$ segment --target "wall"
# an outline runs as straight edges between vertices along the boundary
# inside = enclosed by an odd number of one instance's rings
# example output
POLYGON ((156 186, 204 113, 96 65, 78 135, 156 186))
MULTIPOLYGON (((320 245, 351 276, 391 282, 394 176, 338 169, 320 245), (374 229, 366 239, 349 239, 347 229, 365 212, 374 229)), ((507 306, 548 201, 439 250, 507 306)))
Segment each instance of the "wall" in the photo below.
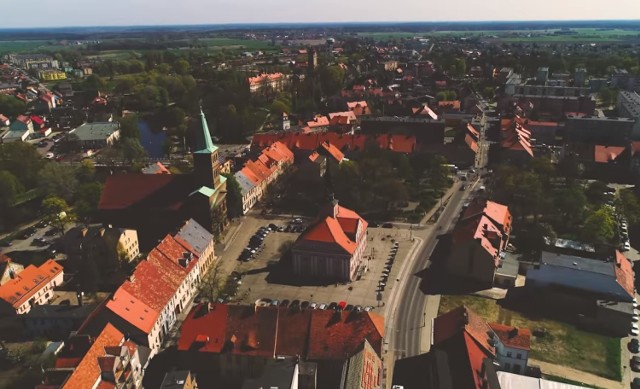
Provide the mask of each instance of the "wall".
POLYGON ((454 244, 451 250, 450 256, 447 260, 447 269, 449 273, 455 276, 472 279, 484 283, 493 283, 495 271, 495 263, 492 257, 479 243, 474 240, 470 240, 460 244, 454 244))

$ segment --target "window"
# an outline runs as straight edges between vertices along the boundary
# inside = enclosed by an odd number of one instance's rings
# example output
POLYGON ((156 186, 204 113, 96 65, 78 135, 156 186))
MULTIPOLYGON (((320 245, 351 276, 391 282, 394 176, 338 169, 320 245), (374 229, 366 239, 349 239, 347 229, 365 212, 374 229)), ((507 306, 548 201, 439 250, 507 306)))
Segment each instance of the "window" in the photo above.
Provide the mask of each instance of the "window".
POLYGON ((511 364, 509 363, 505 363, 505 370, 509 371, 511 368, 511 364))
POLYGON ((522 359, 522 354, 521 353, 517 353, 517 359, 522 359))
POLYGON ((512 352, 507 352, 507 357, 512 357, 512 352))

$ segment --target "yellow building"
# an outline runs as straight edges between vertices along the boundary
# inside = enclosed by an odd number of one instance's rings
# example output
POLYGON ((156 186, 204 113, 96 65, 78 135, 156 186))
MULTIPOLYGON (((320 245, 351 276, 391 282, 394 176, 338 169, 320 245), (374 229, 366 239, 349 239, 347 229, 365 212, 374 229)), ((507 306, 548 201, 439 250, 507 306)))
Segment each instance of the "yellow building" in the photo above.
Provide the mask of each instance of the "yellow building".
POLYGON ((45 71, 41 71, 39 74, 40 79, 44 81, 48 81, 65 80, 67 77, 65 72, 56 70, 49 70, 45 71))

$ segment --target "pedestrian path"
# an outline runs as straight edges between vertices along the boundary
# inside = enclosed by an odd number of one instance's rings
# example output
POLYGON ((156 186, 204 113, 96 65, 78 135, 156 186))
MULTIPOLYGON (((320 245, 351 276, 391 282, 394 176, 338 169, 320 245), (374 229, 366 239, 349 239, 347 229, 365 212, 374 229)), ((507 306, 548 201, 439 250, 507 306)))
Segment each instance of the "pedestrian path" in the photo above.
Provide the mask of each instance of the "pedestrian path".
POLYGON ((568 367, 529 358, 528 366, 537 366, 541 368, 542 373, 565 378, 588 385, 595 386, 599 388, 614 389, 624 388, 621 382, 611 380, 589 373, 568 367))

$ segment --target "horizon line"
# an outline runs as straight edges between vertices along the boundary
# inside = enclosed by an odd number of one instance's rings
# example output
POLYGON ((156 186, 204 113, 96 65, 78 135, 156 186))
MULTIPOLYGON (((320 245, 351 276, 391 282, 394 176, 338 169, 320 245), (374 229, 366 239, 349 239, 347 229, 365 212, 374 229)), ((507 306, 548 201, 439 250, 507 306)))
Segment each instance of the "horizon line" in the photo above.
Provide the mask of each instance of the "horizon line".
POLYGON ((504 19, 488 20, 457 20, 423 21, 412 20, 400 21, 347 21, 303 22, 240 22, 218 23, 212 23, 152 24, 142 24, 132 25, 126 24, 120 25, 116 24, 112 25, 77 25, 55 26, 10 27, 0 27, 0 32, 12 30, 36 30, 59 29, 100 28, 129 28, 152 27, 206 27, 210 26, 229 27, 236 27, 240 26, 249 27, 254 26, 258 27, 283 25, 281 26, 320 26, 324 25, 329 26, 354 25, 396 25, 419 24, 465 24, 494 23, 586 23, 609 22, 640 22, 640 19, 552 19, 510 20, 504 19))

